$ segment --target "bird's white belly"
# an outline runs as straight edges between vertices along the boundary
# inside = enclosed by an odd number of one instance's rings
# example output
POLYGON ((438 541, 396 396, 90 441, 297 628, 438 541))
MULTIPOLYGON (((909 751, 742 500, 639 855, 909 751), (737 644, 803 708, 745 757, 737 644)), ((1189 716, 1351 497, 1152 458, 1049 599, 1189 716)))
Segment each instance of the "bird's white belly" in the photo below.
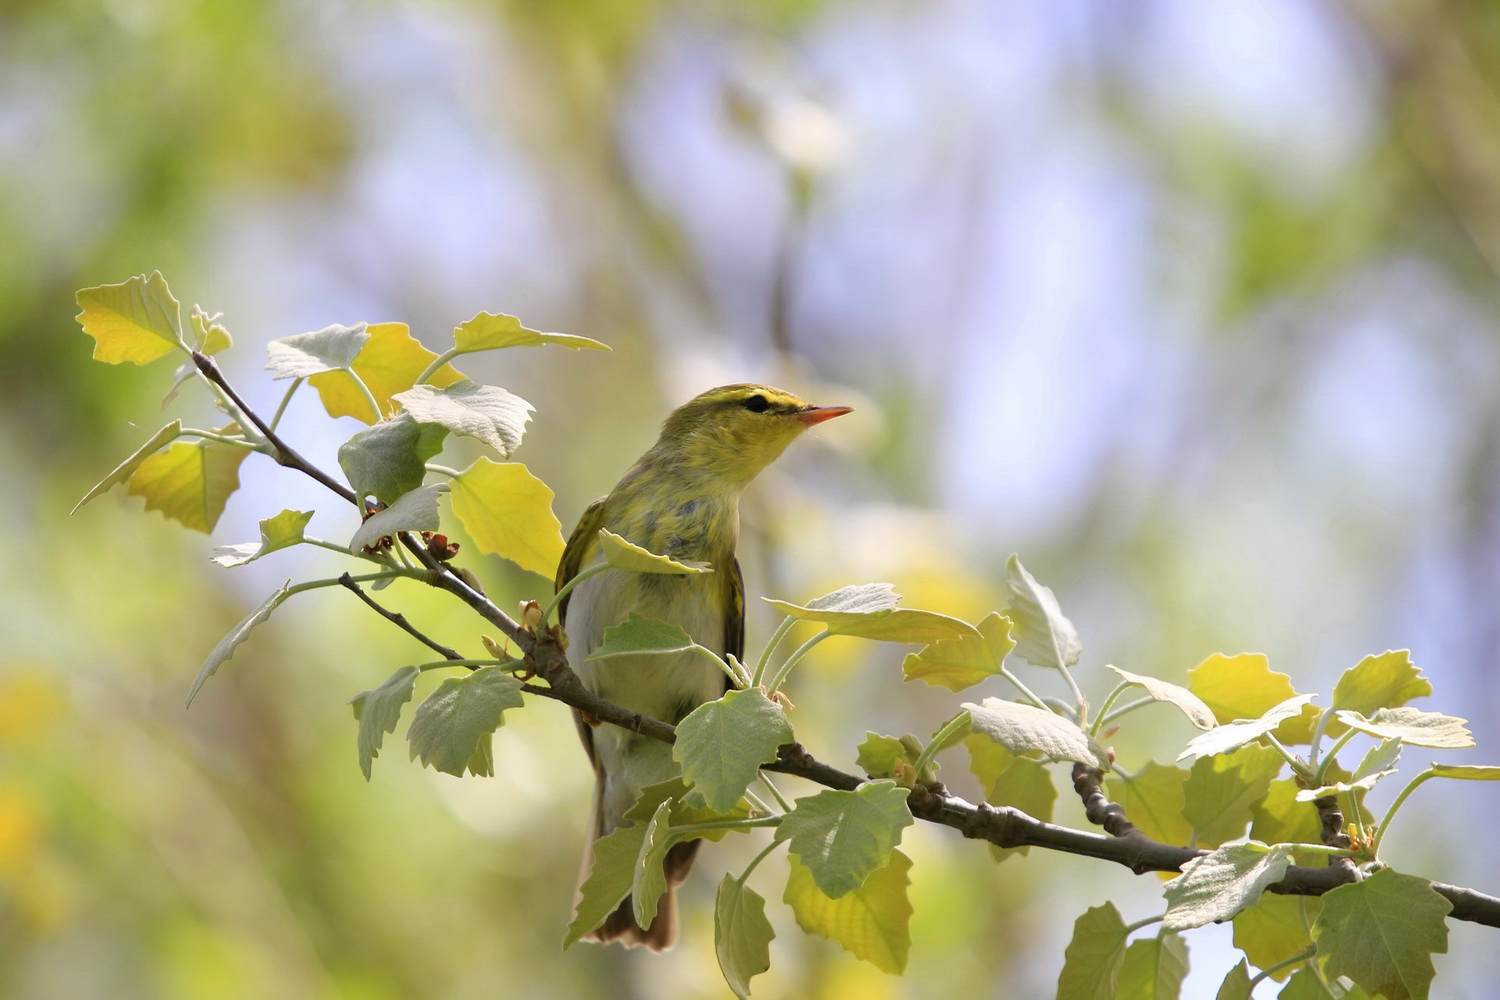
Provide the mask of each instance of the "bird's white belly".
MULTIPOLYGON (((587 656, 603 643, 605 629, 626 619, 631 612, 680 626, 699 644, 722 654, 726 617, 716 598, 718 584, 709 574, 644 580, 637 574, 609 570, 585 581, 575 589, 567 612, 570 664, 588 689, 616 705, 674 724, 699 704, 722 696, 725 686, 724 672, 702 653, 633 654, 588 663, 587 656)), ((641 787, 676 777, 681 771, 671 756, 671 746, 605 723, 593 729, 594 751, 605 773, 604 816, 616 821, 634 801, 641 787)))

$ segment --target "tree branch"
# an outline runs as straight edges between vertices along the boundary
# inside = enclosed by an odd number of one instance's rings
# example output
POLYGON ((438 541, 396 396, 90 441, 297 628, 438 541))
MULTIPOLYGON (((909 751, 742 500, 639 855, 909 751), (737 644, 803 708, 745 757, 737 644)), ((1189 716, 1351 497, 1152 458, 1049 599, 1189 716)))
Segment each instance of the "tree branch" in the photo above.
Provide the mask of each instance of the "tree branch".
MULTIPOLYGON (((955 829, 971 839, 982 839, 1004 848, 1033 846, 1119 863, 1138 874, 1154 871, 1179 871, 1183 864, 1208 852, 1154 842, 1129 823, 1122 808, 1106 799, 1098 770, 1079 764, 1072 770, 1075 789, 1084 801, 1088 817, 1113 835, 1075 830, 1040 821, 1013 807, 971 803, 949 793, 939 781, 912 787, 908 803, 914 817, 955 829)), ((568 663, 559 627, 549 625, 539 635, 508 616, 479 589, 446 562, 439 561, 412 532, 399 532, 398 539, 427 570, 427 583, 457 597, 519 646, 530 669, 546 681, 547 688, 525 683, 522 690, 559 701, 597 720, 667 743, 675 743, 675 726, 607 702, 586 688, 568 663)), ((278 464, 301 471, 349 502, 361 507, 360 498, 311 464, 285 443, 238 395, 210 357, 194 351, 193 360, 203 375, 217 386, 266 439, 278 464)), ((817 760, 797 742, 778 748, 778 760, 762 769, 797 776, 832 789, 853 790, 867 780, 817 760)), ((1359 878, 1352 865, 1332 865, 1323 868, 1289 867, 1283 880, 1267 888, 1281 894, 1318 895, 1359 878)), ((1450 917, 1500 928, 1500 899, 1468 888, 1434 882, 1432 887, 1454 905, 1450 917)), ((432 640, 364 594, 347 573, 339 581, 374 609, 447 659, 459 659, 458 653, 432 640)), ((1332 817, 1321 806, 1326 824, 1332 817)))
POLYGON ((273 449, 272 458, 283 466, 301 471, 329 489, 351 504, 362 506, 358 497, 347 487, 339 483, 310 463, 281 439, 272 428, 253 411, 224 377, 213 358, 195 350, 191 356, 195 364, 204 377, 222 389, 235 406, 257 429, 273 449))
POLYGON ((338 579, 339 584, 350 590, 372 609, 448 660, 459 660, 463 658, 458 652, 437 642, 412 626, 402 614, 390 611, 367 595, 346 571, 338 579))

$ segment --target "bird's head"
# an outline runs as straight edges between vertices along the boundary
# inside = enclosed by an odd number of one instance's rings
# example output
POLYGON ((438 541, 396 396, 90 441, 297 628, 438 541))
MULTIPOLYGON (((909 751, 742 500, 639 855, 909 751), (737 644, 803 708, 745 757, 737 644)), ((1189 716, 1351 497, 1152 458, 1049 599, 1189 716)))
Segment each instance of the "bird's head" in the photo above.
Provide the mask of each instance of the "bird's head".
POLYGON ((813 425, 851 411, 850 407, 813 405, 784 390, 753 384, 733 384, 710 389, 672 412, 665 421, 657 448, 671 450, 689 467, 711 472, 738 486, 746 485, 797 437, 813 425))

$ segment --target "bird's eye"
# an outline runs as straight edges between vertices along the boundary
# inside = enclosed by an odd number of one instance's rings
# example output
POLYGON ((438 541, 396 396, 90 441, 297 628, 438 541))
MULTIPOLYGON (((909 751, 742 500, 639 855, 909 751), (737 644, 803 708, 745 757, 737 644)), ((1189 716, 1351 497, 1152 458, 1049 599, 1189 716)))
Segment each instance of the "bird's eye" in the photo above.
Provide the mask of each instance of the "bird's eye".
POLYGON ((742 404, 747 410, 756 413, 764 413, 770 408, 770 404, 766 397, 760 394, 754 394, 745 399, 742 404))

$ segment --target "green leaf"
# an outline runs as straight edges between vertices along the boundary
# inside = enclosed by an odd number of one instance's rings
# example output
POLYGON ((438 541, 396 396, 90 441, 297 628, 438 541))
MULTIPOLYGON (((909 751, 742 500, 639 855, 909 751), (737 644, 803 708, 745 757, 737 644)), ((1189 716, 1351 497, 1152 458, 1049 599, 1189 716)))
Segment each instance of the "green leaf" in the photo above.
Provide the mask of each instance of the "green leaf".
POLYGON ((314 511, 298 511, 288 509, 271 518, 264 519, 259 522, 261 540, 256 543, 246 543, 215 548, 212 561, 226 568, 241 566, 269 553, 301 543, 304 539, 304 530, 313 515, 314 511))
POLYGON ((402 531, 436 531, 440 525, 438 502, 440 496, 451 489, 447 483, 434 483, 414 489, 402 495, 387 507, 365 518, 349 543, 349 550, 356 553, 367 547, 373 546, 383 537, 402 531))
POLYGON ((587 658, 588 662, 628 655, 671 653, 699 649, 710 655, 715 654, 694 642, 680 626, 658 620, 646 618, 632 611, 626 621, 606 629, 603 642, 587 658))
POLYGON ((536 346, 544 344, 555 344, 575 349, 611 350, 607 345, 589 338, 568 334, 538 332, 524 327, 515 316, 482 312, 455 329, 454 334, 455 346, 464 353, 518 346, 536 346))
POLYGON ((1127 932, 1125 925, 1113 903, 1107 903, 1102 906, 1090 908, 1075 921, 1073 936, 1065 952, 1065 961, 1059 977, 1057 996, 1063 1000, 1115 1000, 1119 976, 1126 952, 1127 932))
MULTIPOLYGON (((1412 662, 1409 650, 1396 650, 1366 657, 1357 665, 1345 671, 1335 687, 1333 694, 1333 709, 1350 710, 1368 716, 1382 708, 1397 708, 1414 698, 1432 695, 1433 691, 1431 683, 1412 662)), ((1330 726, 1330 735, 1339 736, 1343 728, 1330 726)))
POLYGON ((71 513, 75 513, 83 506, 122 482, 127 481, 145 460, 166 444, 174 440, 181 435, 181 420, 175 420, 162 428, 149 440, 133 453, 87 493, 75 506, 71 513))
POLYGON ((457 435, 474 437, 496 450, 503 457, 509 457, 520 445, 533 408, 528 402, 502 388, 478 384, 466 379, 443 388, 426 384, 414 386, 392 397, 420 423, 441 425, 457 435))
POLYGON ((1016 653, 1034 666, 1064 669, 1077 663, 1082 649, 1076 630, 1070 620, 1063 615, 1054 593, 1037 582, 1021 563, 1017 555, 1012 554, 1007 564, 1008 614, 1013 622, 1012 633, 1016 641, 1016 653))
MULTIPOLYGON (((1274 707, 1297 695, 1288 675, 1270 670, 1268 658, 1262 654, 1243 653, 1233 656, 1213 654, 1188 673, 1189 689, 1211 708, 1220 723, 1258 718, 1274 707)), ((1284 721, 1274 734, 1283 743, 1309 743, 1319 713, 1315 707, 1307 706, 1300 717, 1284 721)))
POLYGON ((831 622, 894 610, 900 599, 891 584, 871 583, 845 587, 810 601, 805 605, 795 605, 788 602, 764 598, 767 603, 788 615, 803 620, 831 622))
POLYGON ((1283 721, 1300 716, 1304 706, 1308 704, 1313 696, 1309 695, 1297 695, 1275 706, 1256 719, 1238 721, 1220 725, 1193 739, 1177 757, 1178 761, 1193 757, 1201 758, 1231 752, 1256 741, 1277 729, 1283 721))
POLYGON ((715 908, 715 951, 726 982, 738 998, 750 996, 750 979, 770 969, 769 945, 776 933, 765 915, 765 900, 757 893, 727 873, 718 887, 715 908))
POLYGON ((1487 781, 1500 780, 1500 766, 1459 765, 1435 764, 1430 766, 1434 776, 1439 777, 1468 780, 1480 780, 1487 781))
POLYGON ((1228 919, 1256 902, 1266 887, 1282 880, 1291 859, 1291 848, 1287 845, 1269 846, 1253 841, 1240 841, 1226 844, 1183 865, 1181 876, 1165 884, 1163 893, 1169 904, 1162 926, 1166 931, 1181 931, 1228 919))
POLYGON ((1107 771, 1110 765, 1107 753, 1074 723, 1052 712, 1029 705, 987 697, 982 703, 963 703, 961 707, 969 711, 974 732, 979 733, 1004 746, 1014 754, 1023 755, 1031 751, 1039 751, 1050 759, 1080 762, 1107 771))
POLYGON ((1169 703, 1180 709, 1195 727, 1205 730, 1211 729, 1217 724, 1217 720, 1209 706, 1187 688, 1146 675, 1136 674, 1111 665, 1105 666, 1119 674, 1123 681, 1131 685, 1140 687, 1155 701, 1169 703))
POLYGON ((633 911, 637 925, 648 928, 656 917, 661 897, 668 889, 664 867, 666 855, 671 846, 679 839, 671 834, 670 815, 673 803, 664 800, 646 825, 631 889, 633 911))
POLYGON ((411 700, 420 670, 415 665, 402 666, 377 687, 357 693, 350 701, 355 719, 359 722, 357 742, 361 769, 368 782, 371 777, 373 759, 379 755, 385 733, 394 733, 403 705, 411 700))
MULTIPOLYGON (((982 735, 969 735, 962 740, 970 753, 970 770, 980 782, 986 801, 993 804, 1010 806, 1044 822, 1051 822, 1057 793, 1050 771, 1041 761, 1017 755, 982 735)), ((990 844, 990 853, 999 862, 1012 856, 1029 854, 1030 847, 1003 848, 990 844)))
POLYGON ((190 316, 190 328, 192 332, 192 346, 201 353, 212 356, 230 348, 233 342, 233 338, 227 329, 218 322, 223 313, 211 316, 196 304, 190 316))
POLYGON ((598 534, 601 552, 604 560, 611 568, 624 571, 654 574, 668 574, 675 575, 713 572, 712 567, 707 562, 689 561, 679 561, 666 556, 655 554, 602 527, 598 534))
POLYGON ((1253 820, 1249 836, 1266 843, 1319 843, 1321 838, 1321 822, 1316 809, 1307 803, 1298 801, 1297 796, 1301 789, 1293 778, 1272 781, 1263 797, 1251 805, 1253 820))
POLYGON ((189 706, 205 681, 216 672, 221 664, 231 658, 237 646, 244 641, 254 627, 267 619, 272 613, 290 594, 290 579, 259 606, 244 618, 227 634, 218 643, 201 666, 189 691, 186 702, 189 706))
POLYGON ((1216 995, 1216 1000, 1251 1000, 1252 985, 1247 963, 1242 958, 1226 977, 1216 995))
POLYGON ((942 686, 957 692, 999 673, 1005 658, 1015 648, 1015 641, 1011 636, 1011 620, 994 611, 978 624, 978 635, 964 635, 930 644, 918 653, 908 654, 903 662, 904 681, 923 680, 935 686, 942 686))
POLYGON ((1123 808, 1127 817, 1148 837, 1161 843, 1187 845, 1193 829, 1181 813, 1185 804, 1184 785, 1189 775, 1185 769, 1150 761, 1134 774, 1126 777, 1114 772, 1106 774, 1106 786, 1109 797, 1123 808))
POLYGON ((1185 801, 1183 815, 1197 832, 1197 843, 1213 848, 1243 836, 1252 816, 1252 806, 1264 798, 1272 780, 1285 762, 1275 750, 1248 745, 1232 754, 1201 758, 1195 763, 1183 788, 1185 801))
MULTIPOLYGON (((417 378, 437 356, 414 337, 405 323, 379 323, 366 326, 367 338, 348 370, 341 368, 312 375, 307 382, 318 392, 327 413, 332 417, 351 416, 369 425, 398 412, 392 396, 414 387, 417 378), (370 396, 376 401, 379 412, 371 412, 370 396)), ((427 379, 429 385, 441 387, 463 380, 464 376, 450 365, 445 364, 427 379)))
POLYGON ((1390 1000, 1426 999, 1434 972, 1430 955, 1447 951, 1446 917, 1452 904, 1433 889, 1429 881, 1386 868, 1361 881, 1336 887, 1323 896, 1323 911, 1313 926, 1312 937, 1318 948, 1317 960, 1325 978, 1345 974, 1371 994, 1381 994, 1390 1000))
POLYGON ((1410 708, 1381 708, 1370 719, 1357 712, 1342 710, 1337 712, 1337 718, 1351 728, 1384 739, 1395 739, 1413 745, 1436 748, 1457 749, 1475 746, 1472 735, 1465 727, 1466 719, 1410 708))
POLYGON ((118 284, 109 284, 82 289, 75 294, 81 311, 76 318, 85 332, 96 340, 92 358, 112 364, 127 362, 143 365, 162 357, 178 346, 187 349, 182 338, 180 303, 172 295, 160 271, 154 271, 148 276, 136 276, 118 284))
POLYGON ((354 491, 361 498, 372 495, 383 504, 391 504, 400 497, 420 487, 426 474, 425 463, 441 451, 447 430, 436 425, 419 424, 407 413, 382 421, 355 434, 338 449, 338 461, 354 491))
POLYGON ((1176 934, 1166 933, 1159 936, 1139 939, 1128 946, 1119 975, 1117 1000, 1177 1000, 1188 969, 1188 954, 1186 942, 1176 934))
POLYGON ((867 738, 858 748, 857 766, 864 770, 867 775, 876 778, 888 777, 892 776, 898 762, 912 763, 901 740, 867 731, 867 738))
POLYGON ((157 510, 188 528, 206 533, 211 531, 222 514, 228 499, 239 487, 238 468, 249 454, 249 450, 208 440, 176 442, 165 451, 148 456, 139 463, 128 482, 128 495, 144 497, 146 510, 157 510))
POLYGON ((1385 740, 1370 749, 1355 770, 1352 778, 1358 783, 1372 776, 1379 777, 1394 773, 1396 766, 1399 761, 1402 743, 1398 740, 1385 740))
POLYGON ((589 874, 580 888, 575 914, 564 940, 564 949, 570 946, 604 922, 631 890, 647 827, 646 822, 637 822, 618 827, 593 842, 591 850, 593 861, 589 874))
MULTIPOLYGON (((1311 946, 1310 926, 1321 910, 1321 900, 1317 897, 1282 895, 1264 893, 1255 905, 1237 914, 1233 920, 1233 944, 1243 950, 1253 964, 1262 969, 1270 968, 1304 952, 1311 946)), ((1293 973, 1293 967, 1288 966, 1270 974, 1272 978, 1282 982, 1293 973)))
POLYGON ((272 341, 267 344, 268 364, 264 367, 273 373, 273 380, 310 377, 323 372, 351 368, 355 357, 369 338, 366 322, 350 326, 334 324, 317 331, 299 334, 272 341))
POLYGON ((793 740, 793 730, 780 704, 773 701, 758 689, 729 691, 721 699, 700 705, 678 724, 671 756, 682 765, 684 778, 700 791, 709 807, 720 812, 728 811, 738 803, 759 773, 760 765, 776 761, 778 747, 793 740))
POLYGON ((465 676, 448 678, 418 707, 407 734, 412 760, 420 757, 422 764, 461 777, 466 769, 473 774, 487 776, 493 773, 489 748, 492 734, 503 722, 503 711, 523 706, 520 681, 500 667, 487 665, 465 676))
POLYGON ((812 871, 795 857, 790 857, 791 871, 784 897, 803 931, 833 940, 856 957, 887 973, 899 975, 906 969, 910 947, 909 924, 913 909, 908 897, 909 873, 912 863, 900 850, 891 850, 888 863, 870 873, 862 885, 835 899, 822 892, 812 871))
POLYGON ((820 890, 835 900, 863 884, 870 873, 887 863, 894 847, 900 843, 902 829, 914 822, 906 803, 909 790, 887 780, 869 782, 852 791, 828 790, 796 800, 794 809, 784 817, 775 834, 777 840, 790 840, 790 849, 810 870, 820 890))
POLYGON ((934 643, 939 641, 981 635, 973 626, 956 618, 927 611, 895 608, 899 598, 890 584, 865 584, 843 588, 802 605, 764 598, 767 603, 784 613, 800 620, 823 622, 832 634, 846 635, 884 641, 906 643, 934 643))
POLYGON ((1312 969, 1305 966, 1296 971, 1287 985, 1277 994, 1278 1000, 1369 1000, 1369 995, 1362 989, 1354 985, 1346 978, 1341 978, 1325 984, 1312 969))
POLYGON ((453 490, 452 509, 482 552, 499 555, 530 571, 551 579, 564 550, 561 526, 551 508, 553 492, 519 463, 496 463, 487 458, 480 458, 450 482, 453 490))

